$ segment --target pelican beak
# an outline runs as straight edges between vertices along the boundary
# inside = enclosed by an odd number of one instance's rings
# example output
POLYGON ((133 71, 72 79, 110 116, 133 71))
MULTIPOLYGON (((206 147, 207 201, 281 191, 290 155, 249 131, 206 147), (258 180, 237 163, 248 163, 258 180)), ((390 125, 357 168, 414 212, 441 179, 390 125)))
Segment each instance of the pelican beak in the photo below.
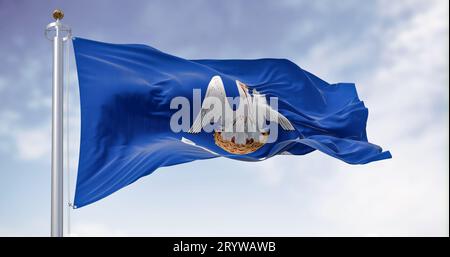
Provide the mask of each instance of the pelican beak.
POLYGON ((239 81, 237 81, 239 85, 244 92, 246 97, 248 97, 248 92, 247 94, 248 90, 248 86, 243 83, 239 81))

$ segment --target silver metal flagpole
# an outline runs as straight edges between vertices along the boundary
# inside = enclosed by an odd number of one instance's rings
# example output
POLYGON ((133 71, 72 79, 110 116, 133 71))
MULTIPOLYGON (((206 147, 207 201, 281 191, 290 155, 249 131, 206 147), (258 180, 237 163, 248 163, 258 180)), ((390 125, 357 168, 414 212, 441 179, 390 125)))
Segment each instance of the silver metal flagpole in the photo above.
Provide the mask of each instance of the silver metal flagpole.
POLYGON ((56 21, 47 25, 45 32, 46 37, 53 42, 53 75, 52 98, 52 150, 51 173, 51 237, 63 237, 63 211, 64 207, 63 186, 63 71, 63 52, 64 42, 70 38, 71 32, 70 28, 60 22, 64 16, 63 12, 57 9, 53 13, 53 17, 56 21))

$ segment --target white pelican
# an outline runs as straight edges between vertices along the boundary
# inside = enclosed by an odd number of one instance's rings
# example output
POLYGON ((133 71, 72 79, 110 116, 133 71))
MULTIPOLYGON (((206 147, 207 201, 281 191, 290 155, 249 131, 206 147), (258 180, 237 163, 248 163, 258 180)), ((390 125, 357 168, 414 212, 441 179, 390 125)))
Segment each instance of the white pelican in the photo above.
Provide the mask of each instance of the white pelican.
POLYGON ((233 116, 233 110, 227 98, 224 85, 220 76, 214 76, 211 80, 207 88, 205 99, 202 104, 201 109, 188 133, 199 133, 204 126, 212 122, 216 125, 215 131, 219 133, 223 140, 242 145, 255 142, 264 142, 270 132, 265 128, 266 120, 278 123, 285 130, 295 130, 290 121, 284 116, 270 107, 267 103, 265 96, 261 94, 254 88, 251 95, 246 85, 236 79, 236 84, 239 94, 239 105, 233 116), (211 97, 217 99, 222 103, 222 108, 218 108, 211 106, 207 99, 211 97))

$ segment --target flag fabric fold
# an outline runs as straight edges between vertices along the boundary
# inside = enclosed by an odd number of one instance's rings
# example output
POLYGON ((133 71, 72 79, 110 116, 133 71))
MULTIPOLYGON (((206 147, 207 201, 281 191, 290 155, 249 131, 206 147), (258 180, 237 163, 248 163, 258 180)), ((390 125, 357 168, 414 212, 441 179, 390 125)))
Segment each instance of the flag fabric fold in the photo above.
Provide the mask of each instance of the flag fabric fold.
MULTIPOLYGON (((80 93, 81 115, 81 135, 78 171, 74 204, 78 208, 101 199, 162 167, 204 159, 223 157, 245 161, 260 161, 279 154, 303 155, 317 150, 350 164, 363 164, 392 157, 390 153, 375 145, 368 142, 366 131, 368 111, 363 102, 359 100, 354 83, 330 84, 285 59, 232 60, 188 60, 170 55, 148 46, 135 44, 111 44, 73 37, 80 93), (203 100, 214 76, 219 77, 227 96, 234 97, 251 92, 278 99, 278 113, 291 124, 294 130, 279 128, 277 141, 255 143, 252 138, 245 138, 245 143, 236 143, 240 136, 226 139, 225 133, 201 131, 197 134, 186 131, 173 131, 170 125, 171 118, 178 110, 171 107, 171 101, 177 97, 183 97, 194 103, 193 89, 199 89, 203 100), (230 145, 238 150, 228 149, 230 145)), ((189 119, 191 125, 201 111, 190 106, 189 119)))

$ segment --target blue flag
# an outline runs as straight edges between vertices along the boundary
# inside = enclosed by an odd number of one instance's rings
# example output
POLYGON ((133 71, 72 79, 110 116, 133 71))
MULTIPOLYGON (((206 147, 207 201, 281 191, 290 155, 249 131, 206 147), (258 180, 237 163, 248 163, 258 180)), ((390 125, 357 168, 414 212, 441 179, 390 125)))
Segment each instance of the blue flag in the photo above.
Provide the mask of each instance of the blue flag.
POLYGON ((81 137, 79 163, 74 205, 78 208, 101 199, 162 167, 204 159, 223 157, 245 161, 260 161, 279 154, 303 155, 317 150, 350 164, 363 164, 392 157, 389 152, 383 152, 381 147, 368 142, 366 131, 368 110, 359 99, 354 84, 348 83, 329 84, 288 60, 281 59, 233 60, 188 60, 170 55, 148 46, 135 44, 110 44, 79 38, 73 38, 80 92, 81 116, 81 137))

